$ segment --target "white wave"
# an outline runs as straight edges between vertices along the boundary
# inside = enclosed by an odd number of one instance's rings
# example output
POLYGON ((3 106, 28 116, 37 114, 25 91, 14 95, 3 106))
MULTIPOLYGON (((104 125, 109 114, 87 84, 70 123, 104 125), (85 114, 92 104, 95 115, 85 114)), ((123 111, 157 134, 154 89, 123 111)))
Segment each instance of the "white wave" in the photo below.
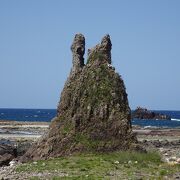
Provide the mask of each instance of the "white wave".
POLYGON ((180 119, 173 119, 171 118, 172 121, 180 121, 180 119))
POLYGON ((144 129, 153 127, 151 126, 144 126, 144 129))

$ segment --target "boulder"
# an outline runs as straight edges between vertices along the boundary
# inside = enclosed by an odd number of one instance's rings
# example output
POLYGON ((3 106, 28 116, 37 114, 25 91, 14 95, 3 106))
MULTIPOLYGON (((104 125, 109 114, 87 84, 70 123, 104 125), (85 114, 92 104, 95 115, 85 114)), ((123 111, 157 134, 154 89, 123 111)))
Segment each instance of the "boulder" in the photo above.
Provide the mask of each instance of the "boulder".
POLYGON ((17 151, 15 147, 13 146, 4 144, 0 144, 0 166, 9 165, 9 162, 13 159, 17 157, 17 151))
POLYGON ((2 156, 0 156, 0 166, 8 166, 10 161, 12 161, 13 158, 14 160, 14 156, 11 154, 6 153, 2 156))
POLYGON ((17 156, 17 152, 16 148, 12 145, 2 144, 0 144, 0 155, 3 156, 5 154, 10 154, 16 157, 17 156))

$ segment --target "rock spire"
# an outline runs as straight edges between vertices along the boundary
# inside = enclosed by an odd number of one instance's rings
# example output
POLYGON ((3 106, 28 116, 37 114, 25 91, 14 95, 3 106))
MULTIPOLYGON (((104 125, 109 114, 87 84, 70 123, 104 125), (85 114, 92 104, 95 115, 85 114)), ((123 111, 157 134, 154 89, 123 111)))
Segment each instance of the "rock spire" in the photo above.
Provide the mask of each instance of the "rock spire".
POLYGON ((115 71, 111 64, 111 48, 112 46, 109 34, 103 37, 101 43, 88 51, 88 57, 87 64, 84 65, 85 37, 81 34, 76 34, 71 48, 73 55, 73 68, 61 94, 60 101, 57 110, 57 116, 52 121, 48 132, 32 147, 28 151, 21 159, 23 161, 41 159, 46 159, 50 157, 54 157, 67 155, 78 152, 105 152, 123 150, 136 149, 138 146, 136 138, 132 132, 131 121, 131 111, 129 105, 125 86, 121 76, 117 73, 115 71))
POLYGON ((88 49, 88 56, 91 57, 91 55, 96 54, 97 54, 98 57, 98 54, 101 55, 99 54, 103 55, 105 60, 110 64, 111 64, 111 53, 112 43, 111 45, 110 35, 108 34, 106 35, 102 38, 101 43, 97 45, 93 48, 92 49, 88 49))
POLYGON ((76 34, 74 38, 74 40, 71 46, 71 49, 73 57, 73 62, 72 73, 75 74, 84 66, 84 56, 83 58, 85 51, 85 37, 81 34, 76 34))

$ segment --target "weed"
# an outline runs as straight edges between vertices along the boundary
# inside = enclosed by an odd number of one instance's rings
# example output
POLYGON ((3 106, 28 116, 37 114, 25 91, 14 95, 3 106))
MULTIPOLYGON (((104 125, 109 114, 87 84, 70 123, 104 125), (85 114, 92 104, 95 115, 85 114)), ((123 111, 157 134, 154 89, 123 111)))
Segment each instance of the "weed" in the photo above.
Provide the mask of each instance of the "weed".
MULTIPOLYGON (((37 164, 30 163, 21 165, 16 168, 17 172, 35 173, 47 171, 50 172, 58 172, 68 174, 65 177, 55 176, 51 178, 55 180, 62 179, 110 179, 113 177, 116 179, 121 178, 125 179, 129 178, 136 179, 140 175, 143 177, 153 179, 160 179, 166 175, 170 175, 180 170, 180 166, 176 165, 177 166, 170 166, 161 162, 161 158, 159 154, 155 152, 142 153, 134 152, 116 152, 112 153, 107 153, 99 154, 95 153, 87 154, 81 154, 67 157, 63 157, 46 160, 42 160, 37 162, 37 164)), ((86 141, 84 137, 79 136, 77 139, 79 141, 86 141)), ((38 177, 33 177, 30 179, 34 180, 38 179, 38 177)))

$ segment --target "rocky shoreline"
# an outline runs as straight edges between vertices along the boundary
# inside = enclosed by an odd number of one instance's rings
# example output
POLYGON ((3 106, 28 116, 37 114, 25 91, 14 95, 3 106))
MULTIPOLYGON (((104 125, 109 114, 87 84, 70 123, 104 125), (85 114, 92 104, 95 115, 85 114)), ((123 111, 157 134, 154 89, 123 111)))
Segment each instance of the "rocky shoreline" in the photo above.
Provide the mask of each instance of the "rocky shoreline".
MULTIPOLYGON (((48 130, 50 123, 44 122, 27 122, 5 121, 0 121, 0 148, 1 154, 0 159, 1 157, 0 163, 3 157, 4 158, 2 150, 2 146, 8 145, 12 149, 16 149, 16 156, 12 157, 11 158, 9 166, 0 167, 0 175, 0 179, 3 179, 1 177, 12 177, 14 170, 14 166, 16 166, 18 156, 21 156, 32 144, 48 130)), ((159 152, 162 156, 162 160, 170 164, 180 164, 180 151, 179 153, 180 145, 180 128, 171 129, 165 128, 167 129, 155 128, 144 128, 137 126, 133 126, 133 132, 137 134, 138 141, 148 150, 155 150, 159 152)), ((7 165, 6 163, 2 165, 7 165)), ((180 175, 175 175, 179 177, 180 175)))
POLYGON ((9 121, 1 120, 0 123, 0 166, 9 165, 9 163, 13 160, 17 161, 16 160, 25 153, 28 148, 39 138, 46 132, 49 126, 49 123, 43 122, 25 122, 13 121, 9 121))
POLYGON ((138 141, 148 150, 155 150, 159 152, 161 154, 162 158, 163 161, 172 164, 180 164, 180 150, 179 152, 180 146, 180 129, 178 128, 171 129, 169 128, 147 128, 145 129, 141 127, 134 126, 133 129, 133 133, 134 131, 137 135, 138 141))
POLYGON ((40 136, 46 132, 49 127, 50 122, 30 122, 12 121, 0 120, 0 140, 4 139, 13 141, 22 140, 29 140, 27 139, 35 140, 40 137, 40 136))

